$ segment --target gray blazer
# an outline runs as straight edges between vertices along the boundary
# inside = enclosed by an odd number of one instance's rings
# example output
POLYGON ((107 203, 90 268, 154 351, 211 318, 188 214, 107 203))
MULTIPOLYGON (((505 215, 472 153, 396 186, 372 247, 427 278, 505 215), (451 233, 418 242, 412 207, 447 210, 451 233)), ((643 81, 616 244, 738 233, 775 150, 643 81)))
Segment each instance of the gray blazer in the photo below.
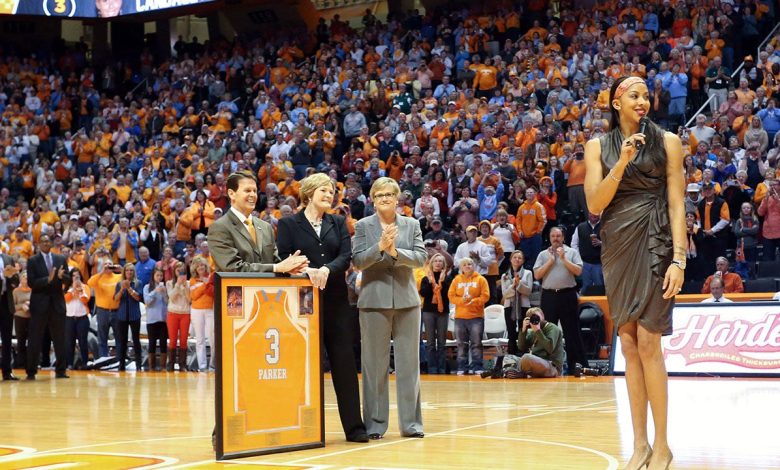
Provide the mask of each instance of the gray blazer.
POLYGON ((253 216, 252 223, 256 232, 257 244, 253 243, 246 226, 229 209, 223 216, 218 219, 209 227, 208 236, 208 244, 211 255, 216 265, 216 271, 241 272, 273 272, 273 264, 279 262, 274 237, 272 225, 253 216))
POLYGON ((415 268, 422 267, 427 259, 427 254, 423 241, 419 222, 415 219, 398 215, 395 220, 399 230, 396 240, 397 258, 393 258, 378 249, 378 243, 381 237, 382 230, 379 216, 375 214, 357 221, 352 245, 353 263, 362 273, 361 287, 358 302, 358 309, 401 309, 419 306, 420 300, 413 272, 415 268))

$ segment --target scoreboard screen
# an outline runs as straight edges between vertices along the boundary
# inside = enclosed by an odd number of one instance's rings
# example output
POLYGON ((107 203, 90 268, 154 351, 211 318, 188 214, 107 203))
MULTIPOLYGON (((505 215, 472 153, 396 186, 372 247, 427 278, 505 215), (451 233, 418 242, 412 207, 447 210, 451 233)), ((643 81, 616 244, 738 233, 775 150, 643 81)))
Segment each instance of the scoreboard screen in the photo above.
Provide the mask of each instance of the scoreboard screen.
POLYGON ((0 14, 50 16, 68 18, 108 18, 136 14, 149 13, 172 8, 192 6, 214 2, 214 0, 0 0, 0 14))

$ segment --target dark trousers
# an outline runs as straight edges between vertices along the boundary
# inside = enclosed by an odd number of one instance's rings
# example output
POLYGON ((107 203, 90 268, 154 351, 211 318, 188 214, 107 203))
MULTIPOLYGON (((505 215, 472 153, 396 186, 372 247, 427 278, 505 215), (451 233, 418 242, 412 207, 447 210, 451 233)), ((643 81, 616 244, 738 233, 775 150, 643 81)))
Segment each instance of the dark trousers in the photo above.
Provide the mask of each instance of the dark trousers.
MULTIPOLYGON (((0 365, 3 375, 8 375, 12 373, 12 363, 13 349, 12 345, 13 327, 13 313, 8 311, 5 307, 0 307, 0 331, 1 351, 2 357, 0 360, 0 365)), ((0 300, 1 301, 5 302, 5 297, 3 296, 0 300)))
POLYGON ((763 243, 763 259, 766 261, 774 261, 776 258, 776 249, 780 247, 780 238, 778 239, 764 238, 763 243))
POLYGON ((529 307, 520 307, 519 312, 519 317, 513 319, 512 316, 513 307, 507 307, 504 309, 505 313, 505 321, 507 328, 508 346, 507 353, 513 355, 519 356, 518 337, 518 323, 521 323, 529 307))
POLYGON ((48 308, 41 311, 33 312, 30 319, 30 329, 27 359, 26 367, 28 376, 37 374, 37 367, 40 357, 43 340, 48 328, 50 332, 51 340, 53 341, 56 358, 56 371, 59 373, 64 373, 67 365, 67 359, 65 336, 65 312, 57 313, 52 308, 48 308))
POLYGON ((428 374, 441 374, 446 373, 446 341, 448 322, 449 318, 447 312, 440 313, 436 312, 422 312, 422 320, 425 328, 426 338, 426 346, 425 346, 428 369, 428 374))
POLYGON ((323 319, 325 348, 330 362, 332 378, 337 399, 339 414, 346 438, 352 438, 367 432, 361 415, 356 363, 353 344, 356 335, 355 322, 357 313, 346 302, 346 297, 341 301, 331 298, 323 297, 323 319))
POLYGON ((130 321, 126 321, 118 320, 118 334, 117 343, 118 355, 120 367, 124 365, 127 354, 128 326, 131 331, 136 364, 140 366, 142 358, 142 349, 140 339, 140 320, 130 321))
POLYGON ((17 342, 17 354, 14 366, 16 368, 26 369, 27 355, 27 347, 29 335, 29 329, 30 319, 22 317, 16 316, 14 318, 14 324, 17 342))
POLYGON ((90 323, 87 315, 79 317, 66 317, 66 334, 67 360, 68 366, 72 367, 74 364, 75 347, 77 339, 81 356, 82 366, 87 364, 89 348, 88 343, 88 335, 90 323))
POLYGON ((147 323, 148 341, 148 350, 149 354, 157 354, 157 345, 159 341, 160 353, 167 353, 167 324, 164 320, 163 322, 147 323))
POLYGON ((497 282, 500 276, 496 275, 484 275, 485 278, 489 286, 489 291, 490 295, 489 304, 497 303, 501 299, 498 299, 497 286, 497 282))
POLYGON ((541 308, 547 321, 556 324, 560 321, 563 331, 569 371, 573 371, 577 362, 584 367, 589 367, 584 350, 580 329, 578 299, 576 287, 566 289, 556 290, 543 289, 541 296, 541 308))

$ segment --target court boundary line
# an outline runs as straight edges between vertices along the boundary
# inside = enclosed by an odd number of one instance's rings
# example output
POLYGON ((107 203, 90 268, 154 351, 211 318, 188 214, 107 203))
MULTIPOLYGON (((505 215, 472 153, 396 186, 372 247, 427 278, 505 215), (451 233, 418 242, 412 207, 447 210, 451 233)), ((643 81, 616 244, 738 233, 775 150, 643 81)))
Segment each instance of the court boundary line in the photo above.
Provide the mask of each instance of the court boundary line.
MULTIPOLYGON (((538 417, 565 411, 580 411, 579 408, 587 408, 605 403, 617 401, 615 397, 610 399, 585 404, 528 415, 511 418, 468 426, 430 434, 426 434, 426 437, 435 437, 483 427, 496 425, 538 417)), ((295 464, 323 458, 327 458, 345 454, 398 444, 400 443, 417 442, 415 438, 400 438, 402 439, 366 446, 362 446, 319 455, 292 460, 283 463, 288 464, 295 464)))
MULTIPOLYGON (((161 462, 140 467, 133 467, 144 470, 160 468, 164 468, 171 465, 176 465, 181 459, 174 457, 162 456, 147 454, 137 454, 113 452, 73 452, 73 454, 80 455, 98 455, 118 457, 135 457, 161 460, 161 462)), ((1 463, 12 463, 16 461, 23 460, 27 458, 44 457, 48 456, 49 452, 35 452, 31 454, 20 455, 15 458, 3 458, 1 463)), ((55 465, 68 465, 70 462, 65 462, 55 465)), ((47 468, 52 466, 48 465, 47 468)))
MULTIPOLYGON (((606 470, 617 470, 619 463, 617 459, 609 454, 595 449, 556 441, 546 441, 542 440, 504 436, 491 436, 467 434, 461 434, 453 436, 459 438, 467 438, 489 440, 503 440, 525 442, 536 443, 546 445, 565 447, 572 449, 588 452, 603 458, 607 461, 608 465, 606 470)), ((436 438, 441 436, 432 436, 436 438)))
POLYGON ((38 451, 34 452, 37 454, 43 454, 72 451, 87 448, 100 447, 110 445, 132 444, 136 443, 155 442, 171 440, 209 438, 211 435, 200 435, 198 436, 165 437, 163 438, 154 438, 135 440, 118 441, 85 445, 38 451))

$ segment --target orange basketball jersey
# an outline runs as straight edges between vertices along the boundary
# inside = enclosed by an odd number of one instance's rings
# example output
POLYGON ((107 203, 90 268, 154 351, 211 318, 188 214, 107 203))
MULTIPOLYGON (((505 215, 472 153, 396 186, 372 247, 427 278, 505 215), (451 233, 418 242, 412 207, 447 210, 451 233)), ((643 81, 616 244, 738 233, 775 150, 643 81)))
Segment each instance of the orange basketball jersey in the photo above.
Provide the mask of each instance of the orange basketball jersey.
POLYGON ((310 405, 309 362, 308 351, 307 320, 299 320, 287 309, 287 293, 280 289, 275 294, 262 291, 255 292, 250 319, 235 332, 234 348, 236 385, 234 401, 237 413, 245 415, 246 432, 274 431, 301 426, 300 409, 310 405), (258 385, 262 380, 264 393, 260 396, 258 385), (278 397, 286 397, 286 400, 274 400, 278 397))

